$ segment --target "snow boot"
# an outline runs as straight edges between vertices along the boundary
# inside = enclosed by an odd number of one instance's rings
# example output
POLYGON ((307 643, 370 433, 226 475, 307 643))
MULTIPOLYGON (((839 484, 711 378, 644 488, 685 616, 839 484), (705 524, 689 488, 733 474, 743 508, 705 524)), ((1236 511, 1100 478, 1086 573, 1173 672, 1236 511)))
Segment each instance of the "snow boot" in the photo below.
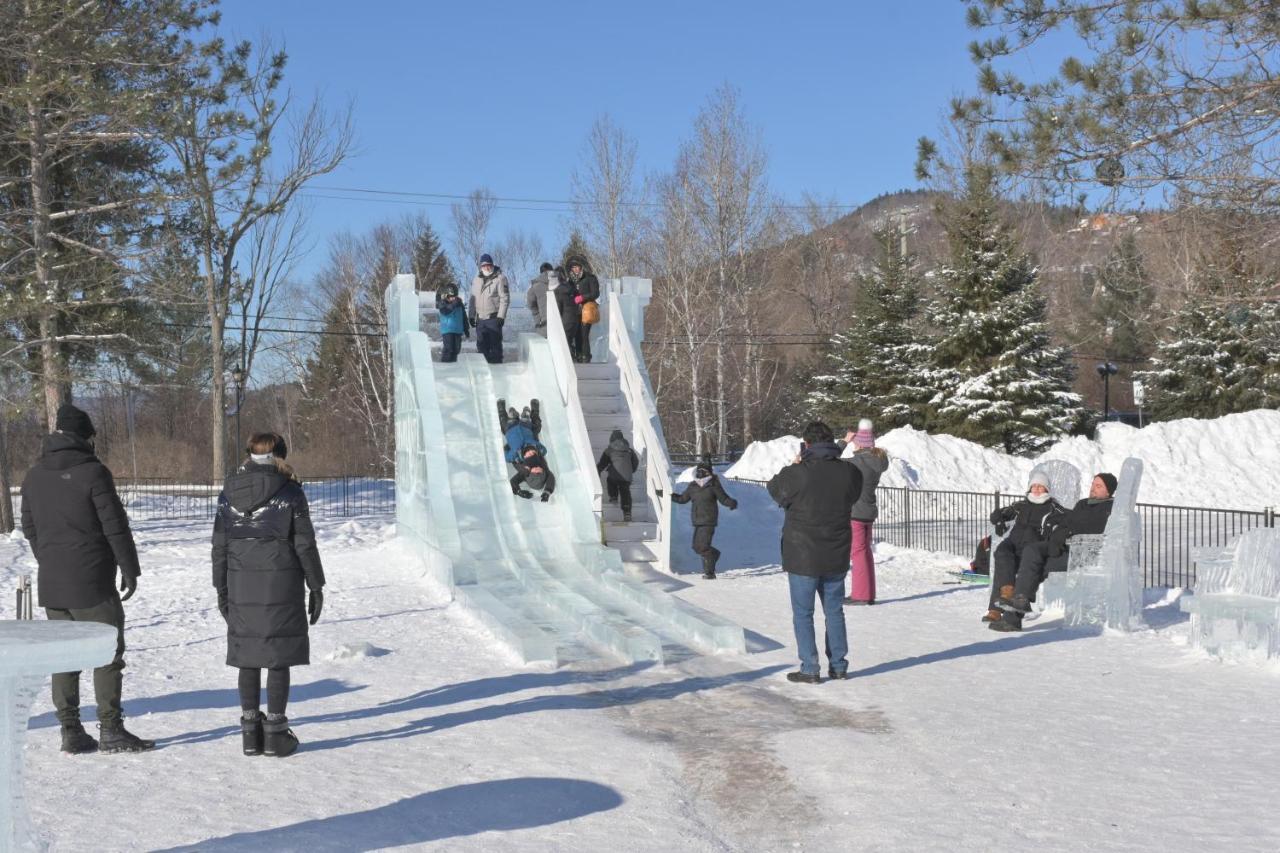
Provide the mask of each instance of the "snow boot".
POLYGON ((88 734, 79 720, 73 722, 64 723, 61 728, 61 752, 72 755, 83 754, 97 751, 99 746, 98 741, 88 734))
POLYGON ((245 756, 253 756, 262 755, 264 750, 264 729, 263 724, 264 716, 261 711, 244 712, 241 719, 242 730, 243 752, 245 756))
POLYGON ((849 678, 847 670, 838 670, 830 668, 828 670, 828 679, 833 680, 846 680, 849 678))
POLYGON ((631 511, 624 511, 622 515, 623 521, 625 523, 630 523, 632 520, 632 515, 631 511))
POLYGON ((140 752, 152 750, 155 746, 155 741, 142 739, 124 729, 123 720, 110 723, 100 723, 99 751, 105 754, 129 752, 140 752))
POLYGON ((788 672, 786 677, 788 681, 793 683, 816 684, 820 684, 821 680, 820 675, 816 673, 806 673, 801 671, 788 672))
POLYGON ((288 721, 286 716, 282 714, 269 714, 263 725, 264 735, 264 755, 278 757, 286 757, 292 754, 297 750, 299 742, 295 735, 288 727, 288 721))
POLYGON ((716 579, 716 569, 718 554, 716 555, 704 556, 702 560, 703 564, 703 573, 702 578, 712 580, 716 579))
POLYGON ((1013 612, 1005 612, 999 620, 990 623, 989 628, 994 631, 1001 632, 1021 632, 1023 617, 1021 613, 1013 612))
POLYGON ((1010 597, 1001 597, 996 603, 996 607, 1003 611, 1016 613, 1020 615, 1024 615, 1031 612, 1031 604, 1025 596, 1015 595, 1010 597))
POLYGON ((982 623, 992 623, 998 621, 1002 616, 1004 612, 996 608, 990 608, 982 618, 982 623))

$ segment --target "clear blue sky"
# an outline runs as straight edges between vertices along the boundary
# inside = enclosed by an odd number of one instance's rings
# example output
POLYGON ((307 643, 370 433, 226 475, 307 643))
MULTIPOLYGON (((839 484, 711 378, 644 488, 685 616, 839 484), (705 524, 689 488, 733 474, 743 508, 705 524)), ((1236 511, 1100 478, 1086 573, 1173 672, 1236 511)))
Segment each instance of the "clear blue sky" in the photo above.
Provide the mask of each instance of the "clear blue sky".
MULTIPOLYGON (((936 134, 951 97, 974 87, 961 0, 894 0, 816 3, 657 1, 630 3, 413 2, 408 0, 223 0, 224 31, 244 38, 268 34, 284 42, 290 57, 286 80, 299 98, 318 92, 336 105, 353 98, 359 151, 340 171, 316 182, 321 186, 461 194, 486 185, 499 197, 568 198, 570 174, 594 117, 608 111, 637 141, 642 172, 664 171, 706 97, 724 81, 738 87, 748 118, 760 128, 770 157, 771 184, 784 197, 795 199, 804 191, 856 205, 886 191, 912 187, 916 138, 936 134)), ((393 202, 315 200, 310 233, 316 248, 298 271, 303 276, 320 266, 327 236, 348 229, 358 232, 415 207, 393 202)), ((535 231, 558 252, 569 224, 565 213, 502 210, 494 223, 493 237, 512 227, 535 231)), ((447 241, 448 202, 423 207, 447 241)))

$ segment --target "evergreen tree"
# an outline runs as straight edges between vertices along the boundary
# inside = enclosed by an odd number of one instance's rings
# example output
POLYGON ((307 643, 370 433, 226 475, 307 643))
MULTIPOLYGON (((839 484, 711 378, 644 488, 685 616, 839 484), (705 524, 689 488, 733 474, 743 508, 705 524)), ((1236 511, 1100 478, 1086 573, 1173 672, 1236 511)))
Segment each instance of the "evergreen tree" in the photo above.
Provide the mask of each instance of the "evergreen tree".
POLYGON ((422 229, 416 238, 411 258, 412 270, 415 276, 417 289, 421 291, 436 291, 445 285, 458 283, 457 276, 451 265, 441 242, 429 222, 424 221, 422 229))
POLYGON ((568 272, 568 263, 571 258, 576 257, 582 258, 589 264, 589 252, 584 238, 579 230, 575 228, 571 232, 567 243, 562 254, 561 264, 568 272))
POLYGON ((1135 378, 1146 383, 1152 418, 1162 420, 1184 417, 1210 418, 1254 409, 1280 407, 1280 304, 1242 298, 1262 291, 1258 281, 1271 278, 1248 265, 1248 246, 1233 245, 1226 239, 1219 249, 1226 258, 1203 261, 1198 291, 1176 313, 1163 340, 1157 345, 1149 370, 1135 373, 1135 378))
POLYGON ((933 387, 928 427, 1013 453, 1033 453, 1075 426, 1083 416, 1079 396, 1070 390, 1074 367, 1065 349, 1051 345, 1045 322, 1045 303, 1038 293, 1036 268, 1029 256, 1020 251, 1015 238, 999 214, 989 169, 971 166, 964 196, 956 202, 945 223, 951 252, 950 264, 938 271, 943 286, 928 314, 937 333, 931 366, 916 380, 921 387, 933 387))
POLYGON ((1154 296, 1134 235, 1130 233, 1114 246, 1098 273, 1096 298, 1090 312, 1096 328, 1105 329, 1104 352, 1107 358, 1121 361, 1134 362, 1145 360, 1151 355, 1154 339, 1151 312, 1154 296))
POLYGON ((870 417, 879 424, 923 426, 922 397, 913 381, 929 348, 916 344, 913 325, 920 308, 920 283, 914 256, 900 252, 897 233, 887 229, 876 234, 881 250, 869 272, 858 277, 852 314, 847 328, 833 336, 833 348, 813 378, 805 407, 813 417, 835 424, 852 424, 862 417, 870 417))

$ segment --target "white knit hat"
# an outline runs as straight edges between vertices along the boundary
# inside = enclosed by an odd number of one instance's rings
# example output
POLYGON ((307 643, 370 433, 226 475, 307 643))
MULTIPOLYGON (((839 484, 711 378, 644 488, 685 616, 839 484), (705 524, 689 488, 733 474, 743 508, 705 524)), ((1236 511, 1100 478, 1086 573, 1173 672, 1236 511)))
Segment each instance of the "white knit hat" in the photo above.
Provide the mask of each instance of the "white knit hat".
POLYGON ((1036 470, 1030 476, 1028 488, 1037 484, 1044 486, 1046 490, 1050 489, 1050 484, 1049 479, 1046 473, 1040 470, 1036 470))

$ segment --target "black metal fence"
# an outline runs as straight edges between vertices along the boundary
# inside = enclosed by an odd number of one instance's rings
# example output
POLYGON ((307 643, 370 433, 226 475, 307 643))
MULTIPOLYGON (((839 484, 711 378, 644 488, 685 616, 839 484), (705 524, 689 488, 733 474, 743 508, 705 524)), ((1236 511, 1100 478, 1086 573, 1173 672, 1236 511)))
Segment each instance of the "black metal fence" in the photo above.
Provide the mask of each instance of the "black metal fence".
MULTIPOLYGON (((990 513, 997 507, 1019 499, 1020 495, 984 492, 933 491, 881 486, 877 491, 879 518, 874 529, 877 538, 895 545, 949 553, 968 560, 974 555, 979 540, 990 532, 990 513)), ((1275 508, 1253 511, 1137 503, 1143 531, 1139 552, 1146 587, 1191 587, 1195 581, 1195 550, 1222 547, 1248 529, 1277 526, 1275 508)))
MULTIPOLYGON (((221 487, 221 483, 181 481, 163 478, 116 479, 116 487, 131 520, 213 520, 221 487)), ((302 478, 303 489, 307 496, 311 514, 315 517, 349 517, 393 514, 395 507, 395 480, 357 476, 320 476, 302 478)), ((15 489, 14 497, 15 513, 20 512, 20 497, 15 489)))

